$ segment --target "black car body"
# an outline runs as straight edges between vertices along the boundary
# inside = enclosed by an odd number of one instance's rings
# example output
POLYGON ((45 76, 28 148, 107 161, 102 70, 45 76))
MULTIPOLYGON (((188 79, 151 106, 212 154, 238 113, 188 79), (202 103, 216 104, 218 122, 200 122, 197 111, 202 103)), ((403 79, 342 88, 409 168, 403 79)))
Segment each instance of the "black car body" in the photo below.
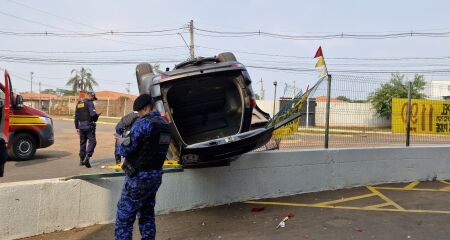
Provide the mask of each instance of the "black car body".
POLYGON ((170 158, 179 160, 184 167, 195 167, 225 165, 242 154, 262 146, 268 142, 272 135, 273 128, 265 126, 269 119, 268 115, 260 110, 256 105, 249 75, 244 65, 236 61, 234 55, 230 53, 222 53, 215 57, 205 58, 198 58, 178 64, 173 70, 155 74, 150 64, 139 64, 136 69, 136 74, 140 93, 150 93, 155 100, 155 109, 168 119, 173 134, 174 140, 170 148, 170 158))

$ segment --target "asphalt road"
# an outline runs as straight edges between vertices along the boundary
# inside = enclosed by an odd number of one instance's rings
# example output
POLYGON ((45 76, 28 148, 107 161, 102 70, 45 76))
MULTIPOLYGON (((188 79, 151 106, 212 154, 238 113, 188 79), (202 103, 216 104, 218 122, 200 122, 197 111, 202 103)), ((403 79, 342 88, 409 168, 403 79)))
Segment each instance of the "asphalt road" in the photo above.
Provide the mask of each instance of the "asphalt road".
POLYGON ((97 124, 97 146, 93 157, 91 161, 92 168, 88 169, 83 166, 79 166, 79 159, 78 155, 79 149, 79 138, 74 128, 73 121, 59 120, 54 120, 55 144, 46 149, 38 149, 34 159, 26 161, 7 161, 5 169, 5 176, 0 178, 0 182, 8 182, 29 180, 64 177, 75 175, 98 172, 107 170, 100 169, 100 165, 110 164, 114 164, 114 124, 97 124))
MULTIPOLYGON (((375 239, 384 240, 413 239, 417 240, 434 239, 449 239, 450 233, 449 223, 450 209, 448 202, 450 196, 449 181, 393 184, 304 194, 280 198, 260 200, 254 202, 238 203, 216 207, 161 215, 156 217, 157 229, 157 239, 172 240, 208 240, 212 239, 269 240, 322 240, 327 239, 346 240, 355 239, 362 240, 375 239), (294 216, 285 223, 285 228, 275 229, 280 221, 289 213, 294 216)), ((114 224, 98 225, 86 228, 48 234, 27 238, 27 240, 100 240, 113 239, 114 231, 114 224)), ((135 225, 134 239, 139 239, 138 229, 135 225)))

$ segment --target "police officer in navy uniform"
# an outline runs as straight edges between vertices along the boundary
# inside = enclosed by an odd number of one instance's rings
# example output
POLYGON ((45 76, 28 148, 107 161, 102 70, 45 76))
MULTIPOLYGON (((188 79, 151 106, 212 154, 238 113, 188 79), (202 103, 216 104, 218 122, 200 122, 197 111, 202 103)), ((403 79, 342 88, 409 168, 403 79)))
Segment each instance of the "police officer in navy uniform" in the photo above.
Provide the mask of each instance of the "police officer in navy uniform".
POLYGON ((75 117, 75 127, 80 138, 80 150, 79 154, 80 160, 80 166, 84 165, 88 168, 92 168, 91 167, 89 160, 93 155, 96 144, 96 122, 100 115, 96 113, 95 107, 93 101, 97 100, 96 96, 94 91, 88 91, 84 99, 78 102, 76 106, 75 117))
POLYGON ((0 132, 1 130, 0 137, 0 177, 3 177, 4 173, 4 166, 6 162, 7 158, 7 135, 9 135, 4 132, 5 116, 5 112, 4 99, 0 99, 0 132))
POLYGON ((116 135, 115 152, 115 158, 116 164, 120 164, 121 162, 121 156, 118 151, 119 149, 119 143, 118 138, 121 138, 125 136, 131 129, 131 127, 134 122, 138 117, 138 113, 135 111, 132 112, 122 117, 120 121, 117 124, 115 128, 116 132, 115 137, 116 135))
POLYGON ((156 232, 154 210, 156 193, 161 184, 162 178, 162 167, 170 144, 171 136, 167 122, 161 116, 159 112, 153 111, 154 103, 152 97, 148 94, 142 94, 134 101, 133 110, 138 112, 139 118, 133 123, 129 137, 121 139, 122 143, 119 147, 119 154, 125 158, 122 168, 126 174, 121 196, 118 204, 115 228, 115 240, 128 240, 132 239, 133 225, 137 215, 139 220, 139 228, 142 239, 155 239, 156 232))
POLYGON ((7 153, 6 142, 1 136, 0 138, 0 177, 3 177, 4 173, 4 166, 6 162, 7 158, 7 153))

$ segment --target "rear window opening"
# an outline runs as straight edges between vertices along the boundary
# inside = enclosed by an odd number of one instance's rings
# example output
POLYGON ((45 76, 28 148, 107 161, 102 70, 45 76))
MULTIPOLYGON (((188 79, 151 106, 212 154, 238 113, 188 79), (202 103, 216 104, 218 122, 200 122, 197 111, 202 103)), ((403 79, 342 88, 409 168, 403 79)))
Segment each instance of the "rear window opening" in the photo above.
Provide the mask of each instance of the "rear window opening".
POLYGON ((243 116, 243 97, 242 90, 239 86, 239 82, 243 82, 243 76, 238 72, 218 73, 176 80, 172 84, 167 94, 167 101, 169 106, 172 119, 181 137, 186 144, 192 144, 215 139, 239 133, 243 116))

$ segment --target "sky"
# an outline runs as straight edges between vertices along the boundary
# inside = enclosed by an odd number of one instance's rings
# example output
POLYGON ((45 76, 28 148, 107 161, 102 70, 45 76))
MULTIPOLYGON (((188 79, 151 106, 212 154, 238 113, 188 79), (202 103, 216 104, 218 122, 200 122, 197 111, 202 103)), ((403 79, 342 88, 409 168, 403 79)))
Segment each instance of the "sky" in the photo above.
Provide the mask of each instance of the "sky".
POLYGON ((12 74, 14 87, 18 92, 30 91, 29 73, 33 71, 33 91, 38 91, 40 81, 43 88, 68 88, 65 84, 71 76, 71 69, 89 68, 100 85, 94 89, 126 92, 129 82, 131 93, 137 94, 135 71, 137 61, 159 63, 162 68, 173 66, 189 57, 189 51, 180 35, 189 42, 189 35, 185 27, 192 18, 197 29, 194 34, 195 54, 199 56, 213 56, 224 51, 234 52, 240 62, 247 66, 252 79, 255 92, 259 93, 261 86, 259 82, 262 78, 267 100, 273 97, 273 81, 278 81, 278 87, 288 84, 304 89, 318 80, 319 70, 315 71, 313 57, 318 47, 322 46, 329 72, 333 74, 353 74, 388 80, 390 72, 406 71, 410 78, 416 71, 425 75, 426 80, 450 80, 450 42, 448 37, 410 37, 390 39, 353 39, 349 38, 308 40, 281 39, 263 36, 238 36, 231 34, 213 34, 200 30, 210 30, 224 32, 238 32, 257 31, 300 36, 336 34, 384 34, 406 32, 421 32, 442 33, 450 31, 450 1, 402 1, 352 1, 348 0, 334 1, 282 1, 250 0, 208 1, 204 0, 188 1, 156 0, 152 1, 82 0, 42 0, 38 1, 24 0, 1 0, 0 19, 0 32, 12 32, 16 35, 0 34, 0 68, 9 70, 12 74), (82 33, 148 31, 168 30, 177 29, 154 36, 121 36, 117 35, 80 37, 72 36, 82 33), (90 63, 48 64, 48 59, 84 60, 90 63), (24 36, 16 33, 57 33, 64 36, 24 36), (272 68, 307 69, 308 71, 276 70, 272 68), (30 58, 40 62, 29 62, 30 58), (121 64, 103 64, 113 62, 121 64))

